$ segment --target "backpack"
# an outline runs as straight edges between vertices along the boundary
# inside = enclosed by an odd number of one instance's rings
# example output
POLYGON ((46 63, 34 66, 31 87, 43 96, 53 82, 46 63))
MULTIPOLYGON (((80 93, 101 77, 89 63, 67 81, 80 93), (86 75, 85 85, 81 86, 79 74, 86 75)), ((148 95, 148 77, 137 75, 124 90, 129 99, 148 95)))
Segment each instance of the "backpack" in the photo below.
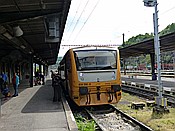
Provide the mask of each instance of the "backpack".
POLYGON ((15 75, 12 79, 12 83, 15 84, 16 84, 16 77, 15 75))

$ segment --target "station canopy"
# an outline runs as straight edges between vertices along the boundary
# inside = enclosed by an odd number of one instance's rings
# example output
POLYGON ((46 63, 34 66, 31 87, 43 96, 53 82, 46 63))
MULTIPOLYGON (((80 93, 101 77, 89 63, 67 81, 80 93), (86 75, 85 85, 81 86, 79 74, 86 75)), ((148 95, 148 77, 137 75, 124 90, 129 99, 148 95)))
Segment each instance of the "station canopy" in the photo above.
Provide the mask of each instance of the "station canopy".
MULTIPOLYGON (((136 44, 135 44, 122 48, 119 49, 121 58, 123 58, 134 57, 139 56, 143 54, 150 54, 155 52, 154 49, 154 39, 148 39, 150 40, 143 41, 136 44)), ((168 34, 160 37, 160 51, 162 52, 175 51, 175 32, 168 34)))
POLYGON ((33 55, 34 61, 40 62, 44 64, 51 65, 56 63, 57 58, 63 33, 65 26, 67 17, 71 2, 71 0, 0 0, 0 58, 6 57, 15 50, 21 52, 27 56, 33 55))

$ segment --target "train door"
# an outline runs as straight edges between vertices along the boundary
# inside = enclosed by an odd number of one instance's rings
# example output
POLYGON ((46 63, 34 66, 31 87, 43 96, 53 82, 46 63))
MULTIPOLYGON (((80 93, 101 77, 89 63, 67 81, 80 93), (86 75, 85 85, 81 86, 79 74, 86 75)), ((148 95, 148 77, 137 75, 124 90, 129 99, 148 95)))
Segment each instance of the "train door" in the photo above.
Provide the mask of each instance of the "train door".
POLYGON ((66 89, 70 97, 73 96, 71 94, 72 90, 71 87, 72 77, 71 66, 71 62, 70 55, 69 52, 66 58, 66 68, 65 72, 66 76, 66 89))

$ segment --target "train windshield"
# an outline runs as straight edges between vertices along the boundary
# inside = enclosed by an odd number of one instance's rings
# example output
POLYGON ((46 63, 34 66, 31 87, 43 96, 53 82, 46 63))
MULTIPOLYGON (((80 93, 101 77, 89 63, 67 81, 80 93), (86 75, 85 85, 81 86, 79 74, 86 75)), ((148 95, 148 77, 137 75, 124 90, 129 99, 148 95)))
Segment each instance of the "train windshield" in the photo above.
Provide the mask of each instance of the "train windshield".
POLYGON ((76 51, 75 54, 75 58, 76 62, 77 70, 101 70, 110 69, 114 69, 118 68, 116 66, 116 51, 106 50, 92 50, 90 51, 76 51))

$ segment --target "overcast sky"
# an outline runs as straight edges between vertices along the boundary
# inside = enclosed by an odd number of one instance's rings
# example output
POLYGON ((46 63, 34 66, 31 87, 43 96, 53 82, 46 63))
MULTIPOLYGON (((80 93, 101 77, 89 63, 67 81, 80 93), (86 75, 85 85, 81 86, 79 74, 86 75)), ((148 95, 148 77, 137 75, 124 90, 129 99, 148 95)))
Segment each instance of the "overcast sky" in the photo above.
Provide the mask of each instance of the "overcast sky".
MULTIPOLYGON (((88 45, 86 44, 95 45, 122 45, 122 34, 125 33, 125 41, 133 36, 140 34, 142 34, 154 32, 153 27, 153 19, 154 7, 145 7, 143 1, 144 0, 72 0, 63 36, 59 53, 59 56, 63 56, 68 49, 74 47, 69 45, 88 45)), ((159 10, 158 14, 159 20, 158 19, 159 27, 159 31, 163 30, 166 26, 172 23, 175 23, 175 0, 157 0, 159 4, 158 5, 158 10, 159 10)))

